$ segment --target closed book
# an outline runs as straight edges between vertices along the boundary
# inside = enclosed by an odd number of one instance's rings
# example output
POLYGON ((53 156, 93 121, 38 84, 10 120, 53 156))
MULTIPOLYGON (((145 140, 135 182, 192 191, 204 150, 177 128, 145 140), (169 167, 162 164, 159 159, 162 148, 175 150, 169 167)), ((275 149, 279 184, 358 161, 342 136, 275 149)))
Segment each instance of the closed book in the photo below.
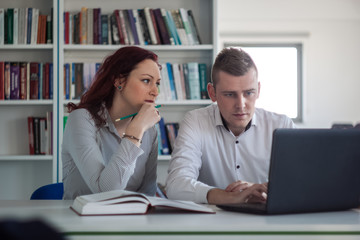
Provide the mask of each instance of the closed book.
POLYGON ((145 7, 147 8, 144 8, 144 13, 146 21, 147 26, 148 28, 151 41, 152 46, 153 45, 155 45, 159 44, 159 43, 155 34, 155 31, 153 23, 150 12, 150 8, 149 7, 145 7))
POLYGON ((87 44, 87 9, 86 7, 82 7, 80 13, 80 44, 87 44))
POLYGON ((4 8, 0 8, 0 45, 2 45, 6 42, 4 41, 5 39, 5 12, 4 8))
POLYGON ((14 8, 8 8, 6 12, 6 23, 5 27, 6 31, 6 41, 5 43, 9 44, 13 44, 14 42, 13 38, 13 34, 14 26, 13 28, 14 20, 14 8))
POLYGON ((148 26, 147 23, 144 9, 138 9, 138 12, 141 28, 144 40, 144 44, 147 45, 152 44, 148 26))
POLYGON ((30 43, 32 44, 36 44, 37 43, 38 29, 39 13, 39 9, 35 8, 34 7, 32 13, 31 34, 31 39, 30 43))
POLYGON ((43 77, 42 94, 42 99, 50 99, 50 63, 45 63, 43 66, 43 77))
POLYGON ((87 8, 87 16, 86 21, 87 21, 86 25, 87 31, 87 44, 93 44, 93 8, 87 8))
POLYGON ((64 98, 67 100, 71 99, 69 98, 70 94, 70 65, 69 63, 65 63, 64 66, 64 98))
POLYGON ((172 68, 172 64, 168 62, 169 63, 166 63, 167 70, 170 87, 171 93, 171 98, 172 100, 176 100, 178 99, 177 97, 176 88, 175 84, 174 79, 172 68))
POLYGON ((28 73, 27 69, 28 63, 26 62, 21 62, 19 63, 20 69, 20 99, 24 100, 27 99, 27 85, 28 73))
POLYGON ((161 13, 161 14, 163 18, 164 24, 165 22, 165 27, 167 31, 170 41, 171 46, 172 45, 176 45, 174 44, 179 45, 177 44, 176 43, 175 37, 174 35, 172 31, 171 32, 170 24, 169 20, 166 13, 166 10, 163 8, 160 9, 161 13))
POLYGON ((158 143, 162 145, 162 155, 169 155, 170 153, 169 143, 167 134, 164 120, 162 117, 159 122, 159 126, 161 135, 161 143, 158 143))
POLYGON ((30 99, 39 99, 39 73, 40 71, 38 62, 31 62, 30 65, 30 99))
POLYGON ((171 43, 169 34, 163 18, 162 16, 161 9, 159 8, 153 10, 156 21, 157 26, 159 34, 161 39, 161 43, 165 45, 170 45, 171 43))
POLYGON ((4 100, 5 98, 5 81, 4 77, 5 73, 5 63, 2 61, 0 61, 0 100, 4 100))
POLYGON ((180 72, 180 65, 177 63, 173 63, 172 65, 172 69, 175 86, 177 98, 177 100, 184 100, 186 99, 184 94, 185 90, 184 86, 183 88, 180 72))
POLYGON ((169 23, 170 29, 171 32, 174 37, 175 43, 177 45, 182 45, 181 40, 178 34, 174 19, 173 18, 171 11, 167 10, 166 11, 166 15, 169 23))
POLYGON ((69 20, 70 14, 71 13, 67 11, 65 12, 64 13, 64 42, 65 44, 69 44, 70 42, 69 38, 70 36, 70 28, 71 30, 69 23, 70 25, 70 18, 69 20))
POLYGON ((130 21, 129 16, 128 10, 124 9, 125 10, 120 10, 121 14, 122 13, 124 20, 126 32, 128 39, 128 44, 133 45, 135 44, 135 41, 133 32, 130 21))
POLYGON ((188 68, 188 78, 190 93, 190 97, 192 100, 196 100, 201 99, 200 96, 200 85, 199 72, 198 63, 196 62, 189 62, 188 64, 187 62, 188 68))
POLYGON ((4 62, 4 91, 5 99, 10 99, 10 62, 4 62))
POLYGON ((33 121, 33 117, 28 116, 30 117, 27 118, 28 128, 28 132, 29 148, 29 153, 30 155, 34 155, 35 154, 34 141, 34 134, 33 130, 34 132, 33 121))
POLYGON ((33 117, 33 126, 34 144, 34 153, 35 155, 39 155, 40 153, 40 118, 38 117, 33 117))
POLYGON ((125 16, 127 15, 124 15, 124 11, 123 10, 119 10, 119 17, 121 26, 120 27, 119 32, 120 30, 123 35, 124 41, 124 43, 120 42, 120 44, 122 44, 129 45, 130 43, 129 36, 128 36, 129 34, 127 28, 126 22, 126 18, 125 16))
POLYGON ((26 42, 24 43, 28 44, 31 44, 32 24, 33 16, 32 18, 33 12, 33 8, 26 8, 28 9, 27 20, 27 24, 26 22, 27 26, 26 37, 26 42))
POLYGON ((54 77, 53 72, 53 63, 49 63, 49 99, 53 99, 53 91, 54 81, 52 80, 54 79, 53 75, 54 77))
POLYGON ((207 90, 207 86, 208 82, 207 77, 207 67, 205 63, 199 63, 198 68, 199 66, 199 71, 200 87, 200 91, 201 99, 209 99, 208 93, 207 90))
POLYGON ((40 119, 39 117, 39 123, 40 141, 40 154, 45 155, 48 153, 48 132, 47 121, 45 117, 41 117, 40 119))
POLYGON ((150 11, 150 15, 153 27, 154 27, 154 30, 157 41, 157 44, 162 44, 162 43, 159 31, 156 20, 155 16, 154 11, 153 9, 148 10, 150 11))
POLYGON ((190 100, 191 98, 190 90, 189 81, 189 74, 188 65, 189 64, 185 63, 181 66, 183 66, 183 73, 185 85, 186 97, 186 99, 190 100))
POLYGON ((133 17, 135 23, 136 33, 137 31, 138 40, 140 45, 145 45, 144 37, 143 34, 142 27, 140 23, 140 19, 139 17, 138 10, 136 9, 132 9, 133 17))
POLYGON ((83 79, 83 63, 75 63, 74 67, 75 67, 74 71, 75 81, 75 94, 74 99, 80 99, 82 95, 84 90, 83 79))
POLYGON ((169 101, 173 100, 172 97, 170 83, 167 67, 166 63, 162 63, 161 65, 162 67, 161 71, 161 75, 162 83, 161 81, 160 87, 164 86, 163 87, 164 97, 164 100, 169 101))
POLYGON ((13 44, 18 44, 18 40, 19 20, 19 8, 14 8, 13 25, 13 44))
POLYGON ((106 14, 102 14, 101 17, 101 31, 102 35, 101 42, 103 45, 107 45, 109 44, 108 33, 109 29, 108 22, 108 15, 106 14))
POLYGON ((194 43, 198 45, 202 43, 201 40, 199 33, 199 31, 196 24, 195 19, 193 15, 193 14, 192 10, 188 10, 187 13, 188 11, 188 19, 189 23, 192 33, 194 39, 194 43))
POLYGON ((78 195, 71 206, 72 210, 81 216, 94 215, 107 215, 140 214, 145 214, 149 212, 149 209, 156 209, 156 207, 161 207, 163 211, 165 208, 169 209, 187 211, 193 213, 215 213, 215 211, 205 206, 189 201, 170 200, 166 198, 152 197, 141 193, 123 190, 114 190, 105 192, 79 196, 78 195))
POLYGON ((93 44, 100 44, 101 40, 101 12, 100 8, 94 8, 93 11, 93 44))
POLYGON ((110 15, 110 24, 111 34, 112 44, 120 44, 120 35, 119 28, 117 22, 117 18, 114 10, 114 13, 110 15))
POLYGON ((189 45, 194 45, 195 43, 193 35, 188 18, 188 13, 186 9, 182 8, 180 8, 179 11, 183 24, 184 28, 186 32, 187 37, 189 45))
POLYGON ((10 99, 14 99, 15 100, 20 99, 20 73, 19 62, 10 62, 10 99))
POLYGON ((28 10, 25 8, 19 8, 19 12, 18 27, 18 44, 25 44, 24 38, 25 34, 26 18, 26 14, 24 13, 28 10))
POLYGON ((53 43, 53 17, 52 13, 53 9, 51 9, 51 14, 47 15, 46 20, 46 43, 49 44, 53 43))

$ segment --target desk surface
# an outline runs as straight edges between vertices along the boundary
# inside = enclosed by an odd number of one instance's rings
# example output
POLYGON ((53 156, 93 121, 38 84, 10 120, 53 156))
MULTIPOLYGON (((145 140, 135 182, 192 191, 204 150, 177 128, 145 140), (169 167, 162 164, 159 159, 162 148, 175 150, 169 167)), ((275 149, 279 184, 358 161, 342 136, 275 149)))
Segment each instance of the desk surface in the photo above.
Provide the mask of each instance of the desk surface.
POLYGON ((42 218, 60 231, 73 238, 85 239, 84 236, 123 236, 129 239, 144 239, 144 235, 153 239, 162 239, 165 235, 167 240, 171 236, 178 236, 180 240, 185 234, 187 240, 191 236, 198 239, 220 239, 219 234, 229 238, 244 235, 258 239, 279 239, 279 236, 290 235, 296 239, 302 239, 306 236, 315 239, 320 239, 326 235, 326 239, 338 239, 340 235, 349 239, 360 239, 360 209, 355 209, 339 212, 332 212, 265 216, 222 211, 215 206, 209 206, 216 209, 216 214, 204 214, 184 212, 154 212, 144 215, 106 216, 91 216, 81 217, 75 214, 69 207, 73 201, 51 200, 12 201, 4 200, 0 202, 0 220, 6 218, 25 219, 42 218))

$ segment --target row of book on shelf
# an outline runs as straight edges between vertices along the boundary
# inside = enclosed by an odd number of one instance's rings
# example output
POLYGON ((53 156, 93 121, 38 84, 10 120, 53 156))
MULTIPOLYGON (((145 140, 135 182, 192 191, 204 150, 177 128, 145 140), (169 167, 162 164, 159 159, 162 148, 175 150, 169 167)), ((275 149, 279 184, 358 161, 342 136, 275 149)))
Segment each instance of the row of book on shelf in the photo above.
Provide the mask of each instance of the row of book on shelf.
MULTIPOLYGON (((180 64, 167 62, 162 64, 161 76, 162 78, 159 88, 159 93, 158 100, 162 100, 169 101, 173 100, 200 99, 208 99, 207 90, 208 77, 206 64, 202 63, 192 62, 180 64)), ((82 95, 89 88, 93 81, 96 73, 100 66, 100 63, 72 63, 64 63, 64 99, 70 100, 75 99, 79 99, 82 95)))
POLYGON ((27 119, 28 130, 29 146, 29 155, 51 155, 53 152, 52 135, 53 137, 53 116, 52 112, 46 112, 46 117, 40 116, 29 116, 27 119))
POLYGON ((94 8, 82 7, 80 11, 74 12, 68 11, 64 12, 64 40, 65 44, 112 44, 135 45, 156 45, 160 44, 171 45, 197 45, 202 43, 196 23, 192 11, 184 8, 169 10, 162 8, 151 8, 147 7, 140 9, 115 9, 112 13, 106 14, 102 13, 101 8, 94 8))
POLYGON ((42 14, 38 8, 27 7, 29 8, 0 8, 0 45, 3 44, 48 44, 52 43, 52 25, 53 23, 51 14, 49 15, 42 14))
POLYGON ((44 63, 40 62, 8 62, 0 61, 0 100, 18 100, 41 99, 53 99, 53 63, 47 62, 44 63))

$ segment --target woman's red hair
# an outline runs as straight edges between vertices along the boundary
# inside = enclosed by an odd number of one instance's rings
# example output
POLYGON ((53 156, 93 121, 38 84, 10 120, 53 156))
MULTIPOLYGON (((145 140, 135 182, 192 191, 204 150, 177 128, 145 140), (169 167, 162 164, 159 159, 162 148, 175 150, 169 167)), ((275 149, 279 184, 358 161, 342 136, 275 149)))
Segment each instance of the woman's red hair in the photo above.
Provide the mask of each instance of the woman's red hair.
POLYGON ((123 47, 119 49, 114 53, 106 58, 100 67, 94 78, 94 80, 87 92, 82 95, 79 105, 70 102, 67 106, 69 112, 81 108, 87 109, 91 114, 97 126, 99 127, 105 124, 105 119, 103 116, 103 110, 102 105, 104 104, 107 109, 111 108, 114 94, 116 90, 114 83, 117 78, 124 78, 126 82, 128 76, 138 63, 142 62, 143 60, 150 59, 157 63, 160 66, 158 62, 158 56, 154 53, 148 50, 134 46, 129 46, 127 47, 123 47))

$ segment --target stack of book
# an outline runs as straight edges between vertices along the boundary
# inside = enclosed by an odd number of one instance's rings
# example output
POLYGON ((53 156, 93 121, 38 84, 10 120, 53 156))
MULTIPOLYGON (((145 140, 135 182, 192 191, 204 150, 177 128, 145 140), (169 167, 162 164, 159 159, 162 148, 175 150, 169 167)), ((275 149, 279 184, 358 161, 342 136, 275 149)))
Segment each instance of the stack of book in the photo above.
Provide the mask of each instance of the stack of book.
POLYGON ((142 9, 115 9, 113 13, 107 14, 102 13, 101 8, 92 8, 82 7, 80 11, 76 12, 72 12, 68 11, 64 12, 64 40, 65 44, 111 44, 134 45, 156 45, 160 44, 171 45, 197 45, 202 43, 192 11, 183 8, 172 10, 167 10, 163 8, 152 8, 146 7, 142 9))
POLYGON ((0 8, 0 44, 49 44, 53 42, 52 25, 52 15, 41 14, 38 8, 27 7, 29 8, 0 8))
POLYGON ((161 76, 160 92, 157 100, 169 101, 178 100, 188 100, 209 99, 207 92, 207 86, 208 80, 207 67, 205 63, 190 62, 181 64, 168 62, 160 65, 162 65, 161 76))
POLYGON ((37 117, 29 116, 27 119, 28 126, 29 148, 29 155, 51 155, 53 152, 52 146, 53 130, 52 125, 53 127, 53 117, 52 112, 47 112, 45 117, 37 117))
POLYGON ((88 90, 94 79, 94 77, 100 66, 100 63, 86 63, 75 62, 71 63, 64 63, 64 98, 68 100, 75 99, 80 99, 83 93, 84 93, 88 90))
POLYGON ((48 62, 44 63, 36 62, 18 62, 0 61, 0 100, 13 100, 46 99, 53 99, 53 64, 48 62))

